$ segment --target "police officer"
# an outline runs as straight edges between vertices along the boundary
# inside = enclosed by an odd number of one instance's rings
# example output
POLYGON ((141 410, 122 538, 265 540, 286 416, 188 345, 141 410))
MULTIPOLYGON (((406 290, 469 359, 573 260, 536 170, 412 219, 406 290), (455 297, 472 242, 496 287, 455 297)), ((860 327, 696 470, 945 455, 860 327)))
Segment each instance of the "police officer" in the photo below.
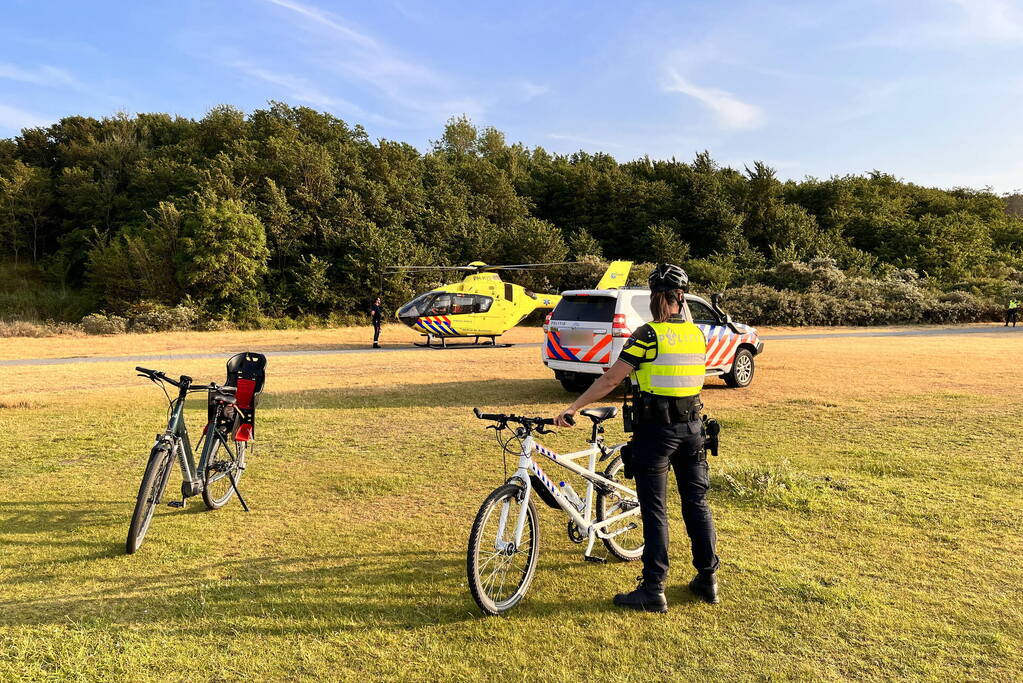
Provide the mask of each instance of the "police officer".
POLYGON ((720 563, 715 551, 716 534, 706 495, 710 484, 704 446, 700 393, 705 375, 706 342, 701 330, 692 321, 684 296, 689 283, 686 273, 677 265, 659 264, 648 278, 652 294, 650 307, 654 322, 641 326, 628 341, 614 366, 556 418, 556 425, 569 426, 565 417, 608 394, 631 373, 633 386, 638 389, 632 409, 634 433, 628 448, 641 509, 644 536, 643 567, 640 585, 632 592, 615 595, 614 605, 659 613, 667 610, 664 587, 669 565, 666 490, 668 467, 673 467, 681 496, 683 517, 691 543, 693 563, 698 572, 688 587, 698 598, 711 603, 718 603, 716 572, 720 563))
POLYGON ((1009 301, 1007 311, 1005 326, 1008 326, 1011 321, 1014 328, 1016 325, 1019 306, 1019 302, 1014 298, 1009 301))
POLYGON ((374 329, 373 348, 380 348, 379 338, 380 336, 382 321, 382 309, 381 298, 377 297, 371 307, 370 312, 372 322, 374 329))

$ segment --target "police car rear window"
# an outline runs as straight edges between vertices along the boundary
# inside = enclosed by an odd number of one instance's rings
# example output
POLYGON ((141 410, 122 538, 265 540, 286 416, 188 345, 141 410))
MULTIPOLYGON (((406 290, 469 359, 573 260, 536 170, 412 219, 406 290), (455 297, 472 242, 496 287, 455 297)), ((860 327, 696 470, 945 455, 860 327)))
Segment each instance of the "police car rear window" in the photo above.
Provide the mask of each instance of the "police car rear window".
POLYGON ((612 297, 570 295, 564 297, 554 310, 551 319, 561 321, 606 322, 612 322, 615 311, 616 299, 612 297))

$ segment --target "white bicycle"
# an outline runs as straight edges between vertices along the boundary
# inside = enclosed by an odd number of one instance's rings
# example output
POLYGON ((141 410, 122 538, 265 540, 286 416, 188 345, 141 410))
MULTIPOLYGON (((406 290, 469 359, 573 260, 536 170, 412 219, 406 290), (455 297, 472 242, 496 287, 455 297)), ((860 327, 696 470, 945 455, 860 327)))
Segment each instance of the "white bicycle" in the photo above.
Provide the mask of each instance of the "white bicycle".
POLYGON ((608 447, 604 443, 602 422, 617 415, 616 406, 581 410, 579 414, 592 420, 592 435, 587 450, 563 455, 553 452, 536 441, 532 435, 553 433, 545 427, 554 424, 552 419, 499 414, 486 414, 475 408, 475 417, 497 423, 488 427, 496 430, 498 441, 505 451, 519 456, 518 469, 485 499, 476 517, 468 542, 467 569, 469 584, 473 598, 484 613, 494 616, 506 612, 520 602, 529 588, 537 563, 539 547, 538 519, 532 496, 534 490, 549 507, 562 509, 568 517, 567 530, 570 540, 577 543, 587 542, 584 560, 605 563, 604 558, 591 555, 596 541, 600 538, 611 554, 624 562, 640 559, 643 551, 642 523, 636 491, 623 483, 623 463, 619 452, 624 444, 608 447), (581 498, 567 481, 554 483, 532 457, 536 452, 586 480, 586 494, 581 498), (518 425, 507 440, 502 440, 501 434, 511 424, 518 425), (602 474, 596 471, 597 463, 613 458, 602 474), (507 447, 516 439, 520 447, 515 452, 507 447), (585 466, 575 461, 587 458, 585 466))

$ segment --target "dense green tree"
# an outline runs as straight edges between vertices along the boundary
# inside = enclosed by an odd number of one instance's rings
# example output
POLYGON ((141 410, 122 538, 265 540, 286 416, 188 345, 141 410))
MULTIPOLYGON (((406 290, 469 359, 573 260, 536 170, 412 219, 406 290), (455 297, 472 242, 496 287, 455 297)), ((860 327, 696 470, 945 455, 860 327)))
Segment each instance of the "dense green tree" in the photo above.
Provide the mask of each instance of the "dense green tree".
POLYGON ((19 160, 15 160, 5 175, 0 175, 0 223, 3 227, 8 239, 8 244, 16 264, 19 259, 19 249, 23 244, 29 249, 33 263, 39 259, 40 231, 45 213, 53 200, 53 196, 48 173, 43 169, 26 165, 19 160))
POLYGON ((247 211, 241 201, 207 192, 195 197, 195 206, 186 214, 183 223, 179 266, 186 292, 197 302, 211 312, 218 313, 234 312, 244 316, 256 312, 263 289, 262 282, 269 256, 264 227, 257 217, 247 211))
POLYGON ((170 306, 189 298, 215 315, 358 313, 380 288, 391 307, 438 281, 436 275, 402 275, 381 279, 381 267, 390 264, 462 264, 477 260, 500 263, 583 260, 586 267, 511 276, 536 289, 590 285, 598 258, 683 261, 697 284, 712 287, 769 282, 780 264, 828 258, 850 278, 888 277, 911 270, 925 275, 925 286, 987 295, 1000 290, 992 281, 1015 278, 1023 269, 1023 221, 1019 198, 964 188, 944 190, 910 184, 882 172, 782 182, 768 165, 756 162, 741 171, 719 166, 706 151, 689 161, 640 159, 623 163, 604 153, 556 154, 507 142, 502 132, 455 116, 425 153, 402 141, 371 140, 363 128, 310 108, 275 102, 248 115, 230 106, 215 107, 199 120, 161 114, 117 115, 105 118, 73 116, 0 142, 0 259, 38 261, 38 269, 68 287, 90 287, 107 309, 127 311, 148 301, 170 306))

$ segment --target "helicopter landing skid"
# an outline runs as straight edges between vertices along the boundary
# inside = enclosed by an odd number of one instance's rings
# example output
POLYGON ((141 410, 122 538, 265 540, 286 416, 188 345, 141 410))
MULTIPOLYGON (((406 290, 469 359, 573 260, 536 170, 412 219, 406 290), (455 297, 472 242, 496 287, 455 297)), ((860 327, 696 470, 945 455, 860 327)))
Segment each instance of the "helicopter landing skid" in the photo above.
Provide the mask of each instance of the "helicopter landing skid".
MULTIPOLYGON (((469 343, 447 344, 449 337, 435 337, 432 335, 424 335, 426 342, 413 342, 414 345, 421 348, 439 349, 472 348, 505 348, 513 346, 513 344, 496 342, 496 335, 475 336, 473 342, 469 343), (486 341, 479 341, 482 339, 486 341)), ((452 337, 459 339, 468 339, 471 337, 452 337)))

